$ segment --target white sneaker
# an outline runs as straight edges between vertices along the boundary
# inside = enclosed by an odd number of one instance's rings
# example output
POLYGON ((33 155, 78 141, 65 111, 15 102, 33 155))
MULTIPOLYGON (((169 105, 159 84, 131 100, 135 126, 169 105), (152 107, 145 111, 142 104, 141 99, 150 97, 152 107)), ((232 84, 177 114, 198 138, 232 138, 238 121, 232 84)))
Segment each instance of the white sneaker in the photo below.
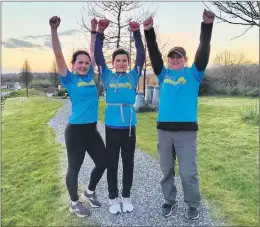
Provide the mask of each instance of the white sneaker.
POLYGON ((122 198, 123 212, 132 212, 134 207, 133 206, 133 205, 130 198, 122 198))
POLYGON ((110 200, 109 201, 110 206, 109 208, 109 212, 113 214, 117 214, 122 212, 121 208, 120 203, 119 203, 117 198, 110 200))

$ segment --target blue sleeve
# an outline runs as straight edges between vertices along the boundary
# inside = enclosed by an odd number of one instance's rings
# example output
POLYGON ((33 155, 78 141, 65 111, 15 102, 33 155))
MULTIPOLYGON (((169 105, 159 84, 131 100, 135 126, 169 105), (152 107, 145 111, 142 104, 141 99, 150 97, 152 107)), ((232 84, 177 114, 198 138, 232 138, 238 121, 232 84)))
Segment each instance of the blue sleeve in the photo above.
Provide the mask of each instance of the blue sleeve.
POLYGON ((198 71, 198 70, 195 64, 192 64, 191 71, 192 69, 192 74, 195 80, 200 83, 202 79, 205 74, 205 71, 198 71))
POLYGON ((136 52, 136 59, 134 68, 140 77, 142 73, 143 64, 144 66, 145 57, 145 53, 144 46, 142 41, 141 34, 140 30, 136 30, 138 31, 134 31, 133 34, 135 42, 136 52))
POLYGON ((105 89, 107 89, 108 86, 111 81, 112 81, 113 77, 113 72, 106 66, 101 76, 101 81, 105 89))
POLYGON ((60 75, 61 83, 62 81, 63 86, 67 88, 70 83, 71 83, 71 78, 72 74, 67 68, 67 72, 65 77, 60 75))
POLYGON ((94 53, 95 61, 98 67, 99 73, 101 75, 101 79, 102 79, 104 72, 105 74, 105 70, 107 67, 105 61, 105 60, 102 49, 103 45, 104 35, 98 32, 96 34, 95 44, 94 53))
POLYGON ((164 66, 163 66, 161 71, 160 74, 157 75, 157 78, 159 82, 159 84, 162 84, 163 81, 165 76, 167 73, 168 69, 164 66))
POLYGON ((133 69, 129 72, 130 78, 130 80, 132 80, 136 88, 139 83, 140 76, 136 70, 135 68, 133 69))
POLYGON ((94 69, 92 65, 91 65, 88 71, 87 75, 93 79, 94 77, 94 73, 95 75, 94 70, 94 69))
POLYGON ((108 82, 113 78, 110 78, 114 75, 112 75, 112 71, 106 66, 101 76, 101 81, 104 87, 106 87, 108 82))

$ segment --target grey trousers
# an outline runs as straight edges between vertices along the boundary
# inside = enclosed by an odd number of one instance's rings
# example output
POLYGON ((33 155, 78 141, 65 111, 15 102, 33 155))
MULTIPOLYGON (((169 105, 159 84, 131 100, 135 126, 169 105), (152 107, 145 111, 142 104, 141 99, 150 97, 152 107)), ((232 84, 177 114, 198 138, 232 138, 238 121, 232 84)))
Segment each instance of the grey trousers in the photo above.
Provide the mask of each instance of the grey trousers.
POLYGON ((198 174, 197 167, 197 131, 170 131, 162 130, 158 129, 158 152, 160 163, 160 167, 163 174, 161 181, 160 181, 164 198, 166 204, 172 205, 176 199, 177 191, 175 185, 175 159, 173 153, 173 145, 178 160, 180 177, 182 182, 182 186, 184 195, 184 202, 190 207, 194 207, 199 208, 201 199, 200 195, 198 174))

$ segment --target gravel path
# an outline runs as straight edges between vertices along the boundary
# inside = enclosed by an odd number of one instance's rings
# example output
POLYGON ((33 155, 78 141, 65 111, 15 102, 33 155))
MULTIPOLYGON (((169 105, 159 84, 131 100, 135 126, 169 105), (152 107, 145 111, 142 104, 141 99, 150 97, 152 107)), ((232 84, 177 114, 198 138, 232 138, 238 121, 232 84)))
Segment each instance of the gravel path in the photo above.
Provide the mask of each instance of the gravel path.
MULTIPOLYGON (((187 208, 183 200, 183 195, 181 185, 180 178, 176 176, 176 184, 178 192, 177 199, 179 202, 178 207, 170 217, 165 218, 160 215, 160 207, 163 202, 163 200, 159 181, 161 177, 161 173, 158 161, 146 153, 136 149, 135 158, 134 180, 132 190, 132 201, 135 207, 134 211, 129 214, 111 215, 108 210, 108 197, 106 177, 106 171, 96 189, 98 197, 102 203, 102 207, 98 209, 92 207, 90 220, 102 226, 215 226, 226 225, 222 222, 218 221, 217 222, 212 219, 206 201, 202 200, 202 205, 200 209, 200 218, 195 221, 188 220, 186 216, 187 208)), ((63 107, 53 119, 49 123, 56 133, 57 139, 60 143, 65 144, 64 137, 64 132, 70 113, 71 105, 68 99, 63 107)), ((90 172, 94 164, 86 152, 85 159, 79 175, 79 193, 80 193, 89 180, 90 172)), ((66 172, 67 164, 66 151, 65 149, 61 158, 62 176, 66 172)), ((120 158, 119 171, 119 189, 122 188, 121 182, 122 176, 122 163, 120 158)), ((105 129, 103 124, 99 122, 98 124, 98 128, 104 140, 105 129)))

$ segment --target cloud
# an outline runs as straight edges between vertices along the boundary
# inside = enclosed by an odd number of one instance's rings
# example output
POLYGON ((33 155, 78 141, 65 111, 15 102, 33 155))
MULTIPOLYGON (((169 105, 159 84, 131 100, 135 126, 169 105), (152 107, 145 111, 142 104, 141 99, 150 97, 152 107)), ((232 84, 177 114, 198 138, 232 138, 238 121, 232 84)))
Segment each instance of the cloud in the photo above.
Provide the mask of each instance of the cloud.
POLYGON ((66 31, 59 33, 58 32, 59 36, 70 36, 74 34, 79 32, 79 30, 75 29, 71 29, 66 31))
POLYGON ((32 35, 22 37, 25 39, 31 39, 44 38, 50 37, 50 35, 49 34, 46 34, 42 35, 32 35))
MULTIPOLYGON (((6 48, 38 48, 42 50, 44 47, 51 48, 52 48, 51 37, 51 35, 49 34, 44 34, 40 35, 30 35, 22 37, 22 39, 10 38, 2 42, 2 46, 6 48), (43 45, 35 44, 29 41, 26 40, 31 39, 41 39, 39 38, 44 38, 45 40, 43 43, 43 45)), ((58 33, 59 37, 62 36, 71 36, 79 32, 79 30, 75 29, 71 29, 69 30, 68 30, 58 33)))
MULTIPOLYGON (((69 36, 74 35, 74 34, 79 32, 79 30, 75 29, 69 29, 71 30, 67 30, 62 32, 58 32, 58 35, 61 36, 69 36)), ((45 38, 49 38, 52 36, 49 34, 45 34, 41 35, 30 35, 22 37, 25 39, 32 39, 45 38)))
POLYGON ((40 48, 40 49, 44 46, 36 44, 26 41, 14 38, 10 38, 8 39, 6 40, 8 41, 2 42, 2 45, 7 48, 40 48))

